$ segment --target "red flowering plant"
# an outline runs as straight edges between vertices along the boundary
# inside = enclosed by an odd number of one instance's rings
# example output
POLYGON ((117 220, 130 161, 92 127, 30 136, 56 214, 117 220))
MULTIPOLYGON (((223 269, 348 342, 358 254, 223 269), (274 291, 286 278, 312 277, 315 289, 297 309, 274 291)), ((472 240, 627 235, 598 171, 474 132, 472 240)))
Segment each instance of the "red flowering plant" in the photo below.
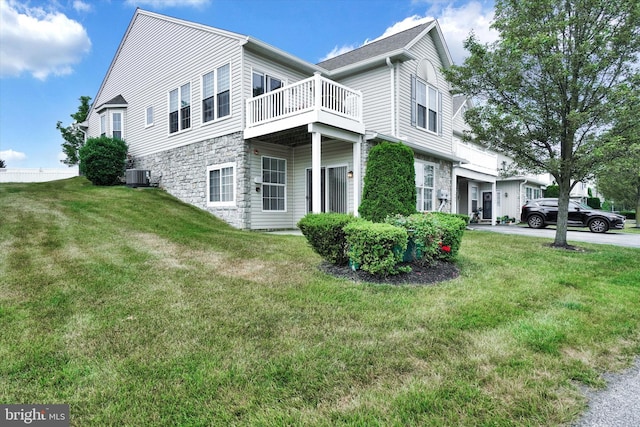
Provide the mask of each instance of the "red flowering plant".
POLYGON ((443 243, 441 242, 439 242, 439 246, 441 250, 447 253, 450 253, 451 251, 451 246, 447 245, 443 245, 443 243))

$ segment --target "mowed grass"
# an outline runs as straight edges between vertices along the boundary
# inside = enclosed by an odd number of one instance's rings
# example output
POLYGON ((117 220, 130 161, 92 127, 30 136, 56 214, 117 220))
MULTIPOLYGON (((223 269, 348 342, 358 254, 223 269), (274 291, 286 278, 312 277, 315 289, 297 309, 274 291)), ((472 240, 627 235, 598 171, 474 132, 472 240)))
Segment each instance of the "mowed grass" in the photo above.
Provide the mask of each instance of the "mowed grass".
POLYGON ((574 421, 586 407, 581 387, 603 387, 602 372, 626 368, 640 351, 640 250, 583 244, 584 253, 550 249, 546 240, 469 231, 465 234, 459 260, 460 278, 433 286, 395 286, 355 283, 330 277, 316 269, 321 260, 300 236, 281 236, 234 230, 200 209, 183 204, 158 189, 96 188, 81 177, 52 183, 0 185, 0 403, 69 403, 73 426, 341 425, 365 426, 412 425, 557 425, 574 421))

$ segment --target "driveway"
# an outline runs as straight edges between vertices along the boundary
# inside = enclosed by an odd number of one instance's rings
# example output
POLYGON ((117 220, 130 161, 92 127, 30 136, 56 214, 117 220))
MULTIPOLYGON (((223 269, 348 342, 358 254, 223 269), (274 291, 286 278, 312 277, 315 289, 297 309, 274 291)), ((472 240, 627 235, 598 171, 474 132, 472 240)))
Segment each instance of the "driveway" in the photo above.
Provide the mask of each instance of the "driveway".
MULTIPOLYGON (((567 233, 567 240, 569 244, 575 244, 575 242, 579 242, 599 244, 606 244, 627 247, 640 248, 640 234, 622 233, 618 232, 596 233, 592 233, 586 229, 584 230, 569 230, 567 233)), ((487 231, 506 234, 515 234, 536 237, 542 237, 554 240, 556 231, 554 228, 534 229, 528 227, 514 226, 494 226, 488 225, 470 224, 468 229, 487 231)))

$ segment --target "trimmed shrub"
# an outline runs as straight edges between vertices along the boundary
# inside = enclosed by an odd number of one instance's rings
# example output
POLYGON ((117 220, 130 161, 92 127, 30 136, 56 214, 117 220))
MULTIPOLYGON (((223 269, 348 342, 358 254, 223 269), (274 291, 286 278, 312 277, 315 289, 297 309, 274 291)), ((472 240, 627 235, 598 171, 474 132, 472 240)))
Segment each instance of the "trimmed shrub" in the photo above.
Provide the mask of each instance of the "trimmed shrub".
POLYGON ((120 184, 119 179, 125 175, 125 164, 127 153, 127 146, 123 140, 120 139, 103 136, 96 138, 88 138, 84 146, 79 149, 79 156, 80 160, 79 171, 84 175, 95 185, 106 186, 120 184))
POLYGON ((401 144, 383 142, 371 149, 368 160, 364 182, 362 200, 359 210, 361 217, 376 222, 382 222, 387 216, 396 214, 409 215, 416 212, 416 194, 414 160, 413 153, 410 148, 401 144))
POLYGON ((410 271, 410 267, 397 267, 401 262, 407 246, 407 233, 405 229, 384 223, 375 223, 368 221, 357 221, 346 225, 344 229, 349 250, 349 257, 353 267, 359 268, 372 274, 386 276, 390 274, 396 274, 402 271, 410 271))
POLYGON ((359 220, 352 215, 337 213, 325 213, 313 214, 308 214, 299 221, 297 225, 315 252, 332 264, 341 265, 346 265, 348 262, 347 245, 344 230, 344 226, 351 222, 359 220))
POLYGON ((407 232, 408 236, 408 242, 407 246, 410 253, 408 259, 405 256, 404 261, 415 262, 425 265, 431 264, 439 257, 438 253, 441 249, 439 245, 441 241, 440 231, 436 222, 435 217, 429 214, 418 213, 408 216, 396 215, 385 218, 385 223, 404 228, 407 232))
POLYGON ((455 260, 459 251, 464 232, 467 226, 467 222, 458 215, 438 212, 433 212, 428 214, 434 216, 441 239, 440 247, 441 249, 438 253, 440 259, 451 262, 455 260))
POLYGON ((543 190, 543 193, 544 197, 549 198, 558 198, 559 196, 559 186, 557 185, 549 185, 551 186, 547 186, 545 190, 543 190))
POLYGON ((625 216, 627 220, 635 220, 636 218, 636 212, 631 210, 624 210, 620 212, 620 214, 625 216))
POLYGON ((601 202, 600 198, 596 197, 588 197, 586 203, 588 206, 594 209, 601 209, 601 202))

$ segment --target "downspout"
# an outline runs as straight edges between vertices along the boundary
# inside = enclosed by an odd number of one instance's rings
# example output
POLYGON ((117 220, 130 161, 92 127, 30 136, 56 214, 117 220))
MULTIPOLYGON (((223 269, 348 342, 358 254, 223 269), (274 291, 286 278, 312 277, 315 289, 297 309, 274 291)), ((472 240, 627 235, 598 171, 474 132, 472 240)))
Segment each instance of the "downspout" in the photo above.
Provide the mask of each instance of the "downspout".
MULTIPOLYGON (((525 179, 520 185, 519 197, 520 201, 520 206, 521 208, 524 203, 522 199, 522 195, 525 194, 524 191, 524 187, 528 181, 528 179, 525 179)), ((525 201, 526 203, 526 200, 525 201)))
POLYGON ((391 61, 389 56, 386 59, 386 63, 389 68, 390 72, 390 82, 391 114, 391 135, 396 136, 395 121, 395 78, 394 65, 391 61))

